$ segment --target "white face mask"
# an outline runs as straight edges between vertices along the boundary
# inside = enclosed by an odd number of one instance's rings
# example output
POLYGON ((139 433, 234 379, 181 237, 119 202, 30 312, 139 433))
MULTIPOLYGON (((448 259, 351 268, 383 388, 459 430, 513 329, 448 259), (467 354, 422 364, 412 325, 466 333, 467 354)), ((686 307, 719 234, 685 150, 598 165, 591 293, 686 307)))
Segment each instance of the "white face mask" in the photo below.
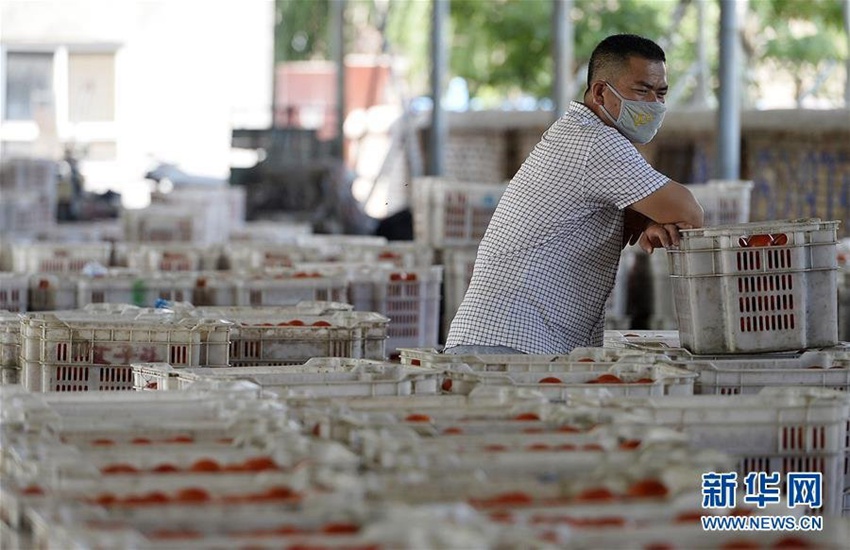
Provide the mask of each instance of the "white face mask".
POLYGON ((665 104, 655 101, 650 102, 631 100, 625 98, 606 82, 606 86, 621 100, 621 104, 619 117, 615 120, 604 106, 600 106, 603 112, 617 129, 633 143, 645 144, 653 139, 661 125, 667 109, 665 104))

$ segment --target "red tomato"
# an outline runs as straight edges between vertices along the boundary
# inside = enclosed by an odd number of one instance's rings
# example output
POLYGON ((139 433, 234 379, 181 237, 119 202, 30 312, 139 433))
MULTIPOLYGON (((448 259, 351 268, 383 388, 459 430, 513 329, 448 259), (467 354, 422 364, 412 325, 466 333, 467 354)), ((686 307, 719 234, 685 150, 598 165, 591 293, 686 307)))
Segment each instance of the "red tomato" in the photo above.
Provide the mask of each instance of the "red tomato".
POLYGON ((495 505, 527 505, 533 503, 534 499, 529 494, 518 491, 516 492, 509 492, 496 495, 486 501, 495 505))
POLYGON ((152 443, 151 439, 140 437, 132 439, 131 443, 135 445, 147 445, 152 443))
POLYGON ((565 451, 574 451, 577 449, 576 445, 566 443, 568 444, 563 444, 556 446, 557 451, 558 450, 565 451))
POLYGON ((630 450, 637 449, 641 444, 641 440, 624 440, 619 443, 619 448, 623 450, 630 450))
POLYGON ((277 470, 278 466, 272 458, 267 456, 260 456, 246 459, 243 463, 243 469, 247 471, 252 471, 259 472, 257 471, 277 470))
POLYGON ((312 324, 313 327, 332 327, 331 323, 321 320, 317 321, 312 324))
POLYGON ((441 385, 441 389, 446 392, 451 392, 452 386, 452 380, 449 378, 444 379, 444 380, 441 385))
POLYGON ((651 384, 655 382, 653 379, 649 378, 641 378, 631 383, 640 384, 651 384))
POLYGON ((722 550, 757 550, 762 547, 756 542, 751 540, 743 539, 740 540, 735 540, 727 542, 718 547, 722 550))
POLYGON ((30 485, 20 490, 20 495, 35 496, 40 496, 45 494, 43 488, 37 485, 30 485))
POLYGON ((220 464, 216 460, 207 458, 201 458, 195 462, 190 466, 189 470, 195 472, 218 472, 222 469, 220 464))
POLYGON ((595 360, 591 358, 581 358, 576 362, 595 362, 595 360))
POLYGON ((540 417, 536 413, 529 412, 525 413, 521 413, 514 417, 515 420, 520 421, 541 421, 540 417))
POLYGON ((447 427, 443 432, 443 434, 448 435, 459 435, 463 433, 462 429, 458 427, 447 427))
POLYGON ((562 384, 563 382, 562 380, 556 377, 550 376, 549 377, 545 377, 539 380, 540 385, 541 384, 562 384))
POLYGON ((355 534, 359 532, 360 528, 358 525, 349 523, 343 523, 329 523, 324 525, 319 531, 326 534, 355 534))
POLYGON ((305 324, 303 321, 299 320, 293 320, 288 323, 291 326, 305 326, 305 324))
POLYGON ((486 445, 484 446, 484 450, 488 452, 500 452, 505 451, 507 450, 506 446, 499 444, 489 444, 491 445, 486 445))
POLYGON ((670 543, 660 542, 655 542, 647 545, 642 548, 645 550, 675 550, 675 546, 670 543))
POLYGON ((611 384, 622 384, 623 380, 615 375, 606 373, 599 376, 594 380, 592 380, 588 383, 611 384))
POLYGON ((771 236, 766 234, 759 234, 755 235, 751 235, 748 239, 748 247, 762 247, 771 245, 772 240, 771 236))
POLYGON ((408 415, 405 419, 406 422, 433 422, 430 416, 423 414, 414 413, 408 415))
POLYGON ((114 464, 108 465, 100 469, 101 473, 106 475, 117 474, 133 474, 138 473, 139 470, 135 467, 129 464, 125 464, 114 464))
POLYGON ((169 443, 180 443, 178 444, 194 443, 194 438, 184 435, 180 435, 171 438, 166 441, 169 443))
POLYGON ((660 481, 656 479, 645 479, 633 483, 628 489, 626 494, 629 496, 638 498, 655 497, 663 497, 668 495, 669 491, 667 487, 660 481))
POLYGON ((116 496, 112 494, 106 493, 97 496, 94 500, 95 503, 102 506, 110 506, 115 504, 118 500, 116 496))
POLYGON ((527 446, 527 450, 530 451, 548 451, 552 449, 549 445, 542 443, 536 443, 527 446))
POLYGON ((581 430, 575 427, 568 425, 562 425, 557 428, 558 433, 559 432, 566 433, 577 433, 581 432, 581 430))
POLYGON ((96 439, 91 442, 91 445, 96 446, 109 446, 116 445, 114 441, 110 439, 96 439))
POLYGON ((771 244, 775 246, 785 246, 788 242, 788 238, 787 234, 781 233, 780 234, 772 235, 772 240, 771 244))
POLYGON ((151 471, 157 473, 171 473, 179 471, 177 467, 171 464, 166 463, 162 463, 153 468, 151 471))
POLYGON ((211 498, 209 492, 202 488, 192 487, 184 488, 177 491, 174 497, 176 501, 184 503, 196 503, 209 501, 211 498))

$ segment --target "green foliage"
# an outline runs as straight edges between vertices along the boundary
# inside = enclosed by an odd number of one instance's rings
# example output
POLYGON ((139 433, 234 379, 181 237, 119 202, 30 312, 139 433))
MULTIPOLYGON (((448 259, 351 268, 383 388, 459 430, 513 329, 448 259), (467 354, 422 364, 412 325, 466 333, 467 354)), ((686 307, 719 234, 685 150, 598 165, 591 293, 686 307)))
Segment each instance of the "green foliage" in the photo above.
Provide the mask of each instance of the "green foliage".
POLYGON ((275 61, 299 61, 328 57, 328 23, 330 10, 328 0, 276 0, 275 53, 275 61))

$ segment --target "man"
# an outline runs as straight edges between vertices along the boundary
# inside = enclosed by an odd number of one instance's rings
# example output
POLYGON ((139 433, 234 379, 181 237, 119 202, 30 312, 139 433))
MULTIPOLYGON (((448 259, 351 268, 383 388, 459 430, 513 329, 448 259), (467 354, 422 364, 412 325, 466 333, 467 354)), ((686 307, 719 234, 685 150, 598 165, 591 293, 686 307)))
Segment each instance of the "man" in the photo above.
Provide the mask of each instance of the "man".
POLYGON ((612 290, 622 247, 637 242, 646 251, 678 244, 680 228, 702 227, 703 210, 687 188, 652 169, 633 145, 650 142, 659 128, 666 108, 664 101, 668 88, 664 50, 650 40, 633 35, 612 35, 601 42, 592 53, 583 103, 572 102, 567 112, 546 131, 542 138, 509 184, 480 243, 471 283, 450 327, 445 353, 515 353, 564 354, 579 346, 602 346, 606 300, 612 290))

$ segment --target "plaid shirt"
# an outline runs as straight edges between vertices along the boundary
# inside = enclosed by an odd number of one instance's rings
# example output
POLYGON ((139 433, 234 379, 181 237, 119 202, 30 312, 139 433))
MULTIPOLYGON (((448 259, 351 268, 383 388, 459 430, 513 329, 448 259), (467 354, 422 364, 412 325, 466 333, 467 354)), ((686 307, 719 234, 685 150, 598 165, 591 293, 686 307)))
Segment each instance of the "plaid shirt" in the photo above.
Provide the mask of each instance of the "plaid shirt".
POLYGON ((542 138, 511 181, 494 214, 479 247, 471 283, 454 318, 445 345, 505 345, 526 353, 564 354, 579 346, 602 346, 606 301, 613 288, 622 245, 623 209, 662 187, 670 179, 654 170, 627 139, 615 129, 604 124, 588 107, 574 101, 566 113, 545 132, 542 138))

